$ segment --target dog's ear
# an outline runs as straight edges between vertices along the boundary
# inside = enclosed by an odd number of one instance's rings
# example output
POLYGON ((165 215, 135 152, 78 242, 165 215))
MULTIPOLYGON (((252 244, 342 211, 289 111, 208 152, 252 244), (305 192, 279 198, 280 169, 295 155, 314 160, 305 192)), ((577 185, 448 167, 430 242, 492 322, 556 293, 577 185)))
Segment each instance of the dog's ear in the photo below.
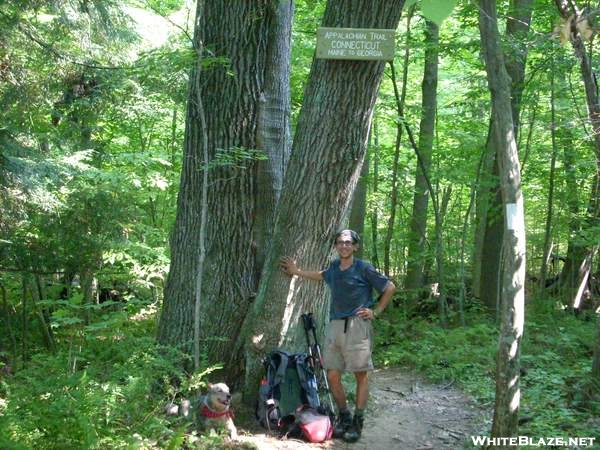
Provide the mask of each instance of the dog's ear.
POLYGON ((212 390, 213 386, 213 384, 209 382, 208 384, 207 382, 207 388, 210 390, 212 390))

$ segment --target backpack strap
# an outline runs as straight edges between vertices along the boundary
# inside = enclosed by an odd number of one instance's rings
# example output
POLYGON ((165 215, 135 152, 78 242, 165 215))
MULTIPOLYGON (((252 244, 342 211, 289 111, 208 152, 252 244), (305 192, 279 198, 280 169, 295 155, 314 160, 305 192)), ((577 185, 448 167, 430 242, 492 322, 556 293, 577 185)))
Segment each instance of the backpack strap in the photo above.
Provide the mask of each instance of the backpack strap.
POLYGON ((272 387, 273 387, 281 383, 285 378, 285 373, 287 368, 290 355, 283 351, 275 351, 271 356, 270 360, 270 364, 272 365, 275 372, 274 376, 272 378, 272 387), (279 360, 278 366, 274 360, 276 356, 279 360))
POLYGON ((307 362, 309 356, 305 354, 299 353, 294 355, 296 362, 296 368, 301 385, 306 395, 309 405, 316 408, 320 406, 320 401, 318 395, 318 391, 315 374, 307 362))

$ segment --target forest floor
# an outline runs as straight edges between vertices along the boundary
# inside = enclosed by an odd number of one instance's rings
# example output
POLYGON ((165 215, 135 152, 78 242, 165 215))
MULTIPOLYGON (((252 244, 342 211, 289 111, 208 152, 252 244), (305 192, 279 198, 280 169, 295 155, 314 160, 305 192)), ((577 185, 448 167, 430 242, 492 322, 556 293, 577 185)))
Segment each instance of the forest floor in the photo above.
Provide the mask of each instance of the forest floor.
POLYGON ((362 437, 357 443, 349 444, 341 440, 331 440, 321 444, 311 444, 295 439, 282 440, 267 434, 252 424, 237 424, 243 448, 249 448, 253 445, 260 450, 344 449, 361 450, 386 450, 391 449, 414 450, 453 450, 461 448, 474 448, 469 436, 476 435, 487 435, 486 424, 491 419, 491 410, 484 410, 451 383, 444 385, 434 385, 423 381, 417 376, 397 368, 375 370, 370 377, 370 397, 362 437))

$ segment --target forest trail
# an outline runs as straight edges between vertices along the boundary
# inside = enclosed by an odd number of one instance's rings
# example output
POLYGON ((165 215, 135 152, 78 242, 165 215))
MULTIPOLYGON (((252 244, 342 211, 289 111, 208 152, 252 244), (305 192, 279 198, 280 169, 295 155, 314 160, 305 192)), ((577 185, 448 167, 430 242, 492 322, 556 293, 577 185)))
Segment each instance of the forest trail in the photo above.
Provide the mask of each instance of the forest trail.
POLYGON ((454 450, 462 448, 474 448, 469 436, 485 434, 485 421, 491 417, 491 411, 485 411, 475 405, 471 399, 451 384, 441 385, 433 385, 424 382, 414 375, 397 368, 375 370, 371 375, 369 404, 362 437, 357 443, 349 444, 341 440, 331 440, 321 444, 311 444, 296 440, 281 440, 267 435, 259 429, 246 430, 242 425, 238 425, 242 441, 254 444, 259 450, 300 450, 304 449, 353 450, 454 450))

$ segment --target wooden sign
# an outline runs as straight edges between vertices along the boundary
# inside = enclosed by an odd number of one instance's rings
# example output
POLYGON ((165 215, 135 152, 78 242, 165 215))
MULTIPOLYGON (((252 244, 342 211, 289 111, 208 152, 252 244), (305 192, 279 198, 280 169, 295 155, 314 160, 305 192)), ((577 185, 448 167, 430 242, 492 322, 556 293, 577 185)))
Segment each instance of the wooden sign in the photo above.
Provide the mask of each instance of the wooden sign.
POLYGON ((381 60, 386 61, 393 60, 395 48, 395 30, 387 29, 366 29, 344 28, 326 28, 322 27, 317 29, 317 48, 316 57, 323 59, 369 60, 381 60))

